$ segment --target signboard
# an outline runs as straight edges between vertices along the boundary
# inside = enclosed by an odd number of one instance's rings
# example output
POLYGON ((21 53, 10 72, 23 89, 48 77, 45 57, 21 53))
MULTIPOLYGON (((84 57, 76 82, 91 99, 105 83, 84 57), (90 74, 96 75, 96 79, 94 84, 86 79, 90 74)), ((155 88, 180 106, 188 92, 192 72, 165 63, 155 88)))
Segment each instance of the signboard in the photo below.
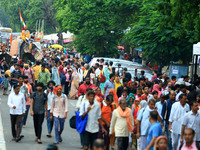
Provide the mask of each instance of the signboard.
POLYGON ((198 44, 193 44, 193 55, 200 55, 200 42, 196 43, 198 44))
POLYGON ((178 70, 172 70, 172 74, 174 74, 178 75, 178 70))

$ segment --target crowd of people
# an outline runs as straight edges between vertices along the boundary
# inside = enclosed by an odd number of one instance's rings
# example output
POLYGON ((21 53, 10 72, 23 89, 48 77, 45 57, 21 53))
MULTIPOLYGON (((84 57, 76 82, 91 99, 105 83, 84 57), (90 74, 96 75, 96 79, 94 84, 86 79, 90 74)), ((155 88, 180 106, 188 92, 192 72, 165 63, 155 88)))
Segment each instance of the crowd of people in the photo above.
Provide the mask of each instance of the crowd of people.
POLYGON ((51 53, 46 53, 41 61, 32 62, 14 59, 12 62, 1 61, 1 75, 3 79, 3 94, 7 95, 10 85, 11 89, 8 99, 8 105, 10 108, 10 115, 13 140, 19 142, 24 136, 22 134, 23 128, 26 128, 26 122, 30 109, 30 115, 33 116, 33 121, 35 133, 35 140, 38 144, 42 144, 41 136, 42 132, 42 126, 45 116, 47 120, 48 139, 52 137, 51 133, 54 125, 55 131, 55 139, 54 144, 58 144, 63 141, 62 136, 68 112, 68 99, 78 99, 76 106, 77 110, 82 119, 86 121, 84 132, 80 132, 80 148, 85 150, 92 149, 94 145, 98 145, 97 139, 103 139, 104 146, 104 150, 114 149, 123 150, 130 150, 134 149, 143 150, 168 150, 190 150, 197 150, 200 146, 200 112, 198 111, 200 99, 200 79, 196 74, 191 81, 187 75, 180 78, 173 76, 169 78, 166 73, 161 73, 153 70, 153 76, 151 80, 145 77, 145 71, 141 71, 140 77, 132 77, 127 68, 123 68, 121 76, 119 71, 112 67, 113 62, 107 63, 102 59, 97 61, 93 67, 79 58, 71 58, 65 55, 64 52, 55 51, 51 53))

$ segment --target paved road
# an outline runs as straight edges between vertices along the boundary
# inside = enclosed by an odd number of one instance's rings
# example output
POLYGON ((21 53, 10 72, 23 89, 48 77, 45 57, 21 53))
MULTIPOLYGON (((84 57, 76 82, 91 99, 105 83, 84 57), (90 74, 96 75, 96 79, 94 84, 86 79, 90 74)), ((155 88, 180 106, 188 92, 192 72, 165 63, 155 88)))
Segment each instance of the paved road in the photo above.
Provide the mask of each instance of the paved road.
MULTIPOLYGON (((0 95, 0 108, 2 120, 3 125, 4 137, 6 144, 6 149, 9 150, 45 150, 48 144, 52 144, 55 140, 55 133, 54 129, 52 132, 53 137, 52 138, 48 138, 46 137, 47 131, 46 120, 44 120, 43 127, 42 136, 41 140, 43 141, 43 144, 37 144, 34 140, 35 138, 33 124, 32 116, 30 116, 30 112, 28 117, 27 122, 26 128, 23 128, 22 133, 25 137, 18 143, 11 141, 12 137, 11 130, 10 118, 9 113, 9 108, 7 105, 7 96, 3 96, 1 92, 0 95)), ((69 110, 68 117, 65 122, 65 127, 64 131, 62 135, 63 139, 63 142, 58 145, 59 149, 60 150, 78 150, 80 146, 79 134, 75 130, 70 128, 69 125, 69 118, 74 115, 76 100, 69 100, 69 110)))

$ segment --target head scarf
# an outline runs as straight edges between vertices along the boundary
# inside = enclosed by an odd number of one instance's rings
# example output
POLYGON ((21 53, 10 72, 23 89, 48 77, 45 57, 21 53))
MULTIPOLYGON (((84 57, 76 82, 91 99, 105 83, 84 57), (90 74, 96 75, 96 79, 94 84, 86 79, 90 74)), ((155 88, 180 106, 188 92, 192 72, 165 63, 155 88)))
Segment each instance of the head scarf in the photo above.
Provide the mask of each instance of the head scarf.
POLYGON ((146 100, 142 100, 140 103, 141 107, 141 109, 146 107, 148 104, 146 100))
POLYGON ((118 97, 114 89, 110 89, 109 92, 109 93, 112 92, 113 94, 114 103, 115 103, 118 108, 118 97))
POLYGON ((147 95, 142 95, 141 98, 141 100, 145 100, 145 97, 147 101, 147 95))
POLYGON ((160 98, 160 96, 162 93, 159 89, 159 84, 155 84, 153 87, 153 91, 157 91, 158 93, 158 98, 160 98))
POLYGON ((156 139, 155 144, 155 148, 159 148, 157 147, 160 140, 163 139, 167 141, 168 141, 167 137, 165 136, 160 136, 156 139))
POLYGON ((120 77, 117 77, 115 80, 115 90, 117 93, 117 88, 123 84, 120 82, 120 77), (119 79, 119 82, 116 81, 119 79))
POLYGON ((132 111, 134 107, 133 116, 134 120, 134 124, 138 123, 137 122, 137 114, 140 109, 141 109, 141 105, 137 106, 136 103, 136 101, 140 101, 140 99, 138 98, 136 98, 133 105, 132 109, 132 111))
POLYGON ((129 87, 130 85, 133 81, 129 81, 128 84, 129 87))
POLYGON ((62 91, 62 86, 59 85, 53 88, 55 89, 53 90, 55 94, 56 96, 57 94, 57 92, 60 88, 62 91))
POLYGON ((115 79, 115 83, 120 83, 120 77, 116 77, 115 79), (119 79, 119 82, 116 81, 119 79))
MULTIPOLYGON (((98 95, 96 91, 95 95, 95 99, 99 102, 101 103, 103 101, 104 97, 102 93, 100 91, 100 95, 99 93, 98 95)), ((101 89, 100 90, 102 89, 98 87, 97 89, 101 89)))
POLYGON ((130 93, 128 96, 127 102, 127 106, 131 108, 132 106, 132 105, 134 102, 135 101, 135 97, 133 93, 130 93), (132 103, 130 102, 130 98, 134 99, 133 100, 133 103, 132 103))

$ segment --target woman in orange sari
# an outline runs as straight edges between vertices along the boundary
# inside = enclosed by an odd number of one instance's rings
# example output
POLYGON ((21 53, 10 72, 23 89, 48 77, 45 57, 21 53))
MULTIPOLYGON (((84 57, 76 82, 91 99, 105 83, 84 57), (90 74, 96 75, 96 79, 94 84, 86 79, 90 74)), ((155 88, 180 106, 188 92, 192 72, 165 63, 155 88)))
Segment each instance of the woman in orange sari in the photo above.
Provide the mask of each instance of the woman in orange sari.
POLYGON ((113 104, 114 102, 114 106, 115 104, 117 109, 118 105, 118 97, 115 91, 115 89, 110 89, 109 91, 109 95, 112 95, 114 100, 113 104))
POLYGON ((100 103, 104 100, 104 96, 101 92, 101 90, 99 86, 96 90, 95 99, 100 103))

